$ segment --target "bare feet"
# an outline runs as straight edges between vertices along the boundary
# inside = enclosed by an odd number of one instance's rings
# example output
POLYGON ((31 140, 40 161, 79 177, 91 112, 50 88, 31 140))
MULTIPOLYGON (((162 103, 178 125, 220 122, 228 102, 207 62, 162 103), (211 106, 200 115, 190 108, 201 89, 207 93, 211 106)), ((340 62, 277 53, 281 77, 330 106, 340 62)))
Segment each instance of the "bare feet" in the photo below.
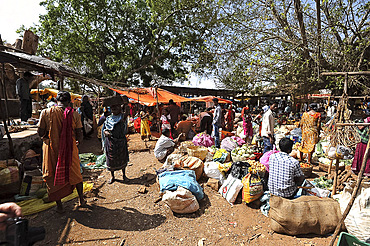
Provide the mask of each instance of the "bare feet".
POLYGON ((79 207, 86 207, 87 203, 87 201, 86 200, 82 200, 81 202, 80 200, 79 207))

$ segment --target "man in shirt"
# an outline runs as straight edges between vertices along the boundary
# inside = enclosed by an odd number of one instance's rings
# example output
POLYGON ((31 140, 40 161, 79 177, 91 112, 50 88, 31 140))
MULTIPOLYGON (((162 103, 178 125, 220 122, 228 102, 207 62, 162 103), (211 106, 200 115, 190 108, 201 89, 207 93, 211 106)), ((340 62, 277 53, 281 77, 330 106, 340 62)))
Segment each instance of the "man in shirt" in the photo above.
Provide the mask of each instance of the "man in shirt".
POLYGON ((271 155, 269 159, 269 174, 268 187, 272 195, 274 195, 290 199, 294 198, 299 186, 303 183, 304 179, 304 175, 300 167, 299 161, 288 155, 292 150, 293 145, 293 141, 287 138, 280 139, 279 145, 281 152, 276 153, 271 155))
POLYGON ((209 136, 212 132, 212 117, 210 112, 204 111, 199 114, 198 126, 197 127, 199 128, 200 132, 204 132, 205 130, 209 136))
POLYGON ((26 121, 30 118, 32 117, 32 102, 30 94, 30 82, 32 81, 33 75, 29 72, 25 72, 22 78, 19 78, 16 82, 16 93, 20 100, 21 106, 20 112, 21 116, 21 121, 26 121))
POLYGON ((221 127, 222 123, 222 111, 217 98, 213 98, 213 100, 215 108, 213 118, 213 123, 212 121, 213 127, 215 143, 216 148, 220 148, 220 141, 219 128, 221 127))
POLYGON ((177 124, 177 128, 176 129, 178 134, 184 133, 183 134, 180 139, 181 141, 185 141, 188 137, 188 135, 193 126, 193 122, 191 120, 187 120, 186 116, 182 116, 182 117, 181 121, 177 124))
POLYGON ((170 137, 170 130, 168 129, 164 129, 163 128, 161 137, 158 140, 154 149, 154 153, 155 157, 161 162, 163 162, 165 161, 167 156, 173 152, 174 150, 175 145, 178 143, 179 139, 182 135, 181 133, 178 137, 179 138, 177 138, 173 140, 170 137))
POLYGON ((277 102, 273 102, 270 107, 264 114, 262 119, 261 136, 263 137, 264 149, 263 153, 264 153, 273 149, 274 137, 274 131, 275 121, 273 113, 277 106, 277 102))
POLYGON ((174 103, 173 99, 170 99, 169 102, 169 104, 167 108, 169 112, 170 117, 171 116, 170 120, 171 130, 172 136, 174 136, 178 133, 175 132, 175 125, 180 119, 180 112, 181 110, 179 106, 175 103, 174 103))

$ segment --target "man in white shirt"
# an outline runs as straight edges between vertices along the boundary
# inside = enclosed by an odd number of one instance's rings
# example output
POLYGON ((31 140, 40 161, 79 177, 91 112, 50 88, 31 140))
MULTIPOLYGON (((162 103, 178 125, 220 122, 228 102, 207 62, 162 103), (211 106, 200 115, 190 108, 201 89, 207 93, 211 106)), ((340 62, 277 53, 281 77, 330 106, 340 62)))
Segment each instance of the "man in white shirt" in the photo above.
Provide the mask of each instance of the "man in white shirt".
POLYGON ((277 106, 277 102, 273 102, 270 107, 264 114, 262 119, 261 136, 263 137, 264 149, 263 153, 264 153, 273 149, 274 137, 274 131, 275 121, 273 113, 277 106))
POLYGON ((173 152, 174 150, 175 145, 178 143, 180 137, 184 136, 183 135, 182 133, 174 140, 173 141, 170 137, 170 129, 166 129, 166 128, 162 130, 162 134, 160 138, 158 140, 154 149, 154 154, 157 159, 161 162, 163 162, 165 161, 167 156, 173 152))

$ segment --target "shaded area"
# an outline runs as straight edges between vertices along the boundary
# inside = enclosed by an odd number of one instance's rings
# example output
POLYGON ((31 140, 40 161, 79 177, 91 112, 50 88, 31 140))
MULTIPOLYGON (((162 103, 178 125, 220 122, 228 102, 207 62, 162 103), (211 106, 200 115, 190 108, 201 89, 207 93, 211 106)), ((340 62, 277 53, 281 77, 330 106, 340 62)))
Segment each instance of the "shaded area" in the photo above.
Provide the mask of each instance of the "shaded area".
POLYGON ((155 228, 159 226, 165 222, 166 218, 165 216, 159 214, 155 214, 151 215, 142 213, 137 210, 133 208, 127 207, 112 209, 95 205, 90 205, 91 210, 80 212, 73 212, 73 218, 79 223, 90 228, 99 229, 114 230, 137 231, 142 231, 151 229, 155 228))

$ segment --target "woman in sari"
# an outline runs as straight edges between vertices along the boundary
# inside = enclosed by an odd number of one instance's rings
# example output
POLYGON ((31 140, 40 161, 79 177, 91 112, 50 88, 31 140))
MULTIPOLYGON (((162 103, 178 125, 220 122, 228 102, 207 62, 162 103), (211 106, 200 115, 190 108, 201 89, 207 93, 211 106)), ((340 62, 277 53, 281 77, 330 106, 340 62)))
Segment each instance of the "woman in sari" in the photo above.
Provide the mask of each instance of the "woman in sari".
MULTIPOLYGON (((357 144, 355 152, 355 156, 353 160, 352 167, 353 172, 357 174, 358 174, 362 166, 362 164, 367 144, 369 140, 369 127, 367 126, 357 126, 357 131, 361 139, 361 141, 357 144)), ((367 159, 364 174, 366 176, 370 176, 370 159, 367 159)), ((362 119, 360 123, 364 122, 365 123, 370 123, 370 118, 367 111, 364 111, 364 119, 363 121, 362 119)))
POLYGON ((312 160, 312 155, 315 149, 315 145, 318 143, 321 126, 321 117, 320 113, 316 112, 317 108, 317 103, 311 103, 308 107, 308 112, 304 112, 300 121, 299 125, 302 131, 302 138, 301 145, 298 149, 300 152, 300 160, 303 160, 303 153, 308 154, 307 161, 310 165, 312 160))
POLYGON ((241 111, 243 122, 243 126, 245 138, 246 143, 250 143, 252 141, 253 135, 252 119, 249 108, 250 107, 247 106, 243 107, 242 112, 241 111))
POLYGON ((43 110, 40 117, 38 132, 43 141, 43 177, 47 186, 49 201, 55 201, 57 205, 57 212, 61 213, 64 212, 61 199, 71 194, 76 186, 79 197, 80 206, 87 204, 83 197, 83 181, 80 169, 79 151, 76 145, 82 140, 82 125, 80 115, 70 107, 71 101, 71 97, 69 93, 61 90, 57 95, 58 105, 47 109, 43 110))
POLYGON ((226 130, 230 132, 232 132, 234 127, 235 112, 234 111, 232 108, 232 105, 230 105, 226 113, 226 130))
POLYGON ((106 160, 107 168, 111 173, 111 178, 108 184, 111 184, 116 181, 115 177, 114 172, 118 170, 122 170, 123 181, 127 181, 127 178, 125 172, 129 160, 127 140, 126 136, 127 132, 127 114, 122 112, 121 104, 125 103, 119 95, 115 97, 110 99, 111 105, 111 110, 112 114, 108 116, 102 128, 103 146, 106 156, 106 160))

